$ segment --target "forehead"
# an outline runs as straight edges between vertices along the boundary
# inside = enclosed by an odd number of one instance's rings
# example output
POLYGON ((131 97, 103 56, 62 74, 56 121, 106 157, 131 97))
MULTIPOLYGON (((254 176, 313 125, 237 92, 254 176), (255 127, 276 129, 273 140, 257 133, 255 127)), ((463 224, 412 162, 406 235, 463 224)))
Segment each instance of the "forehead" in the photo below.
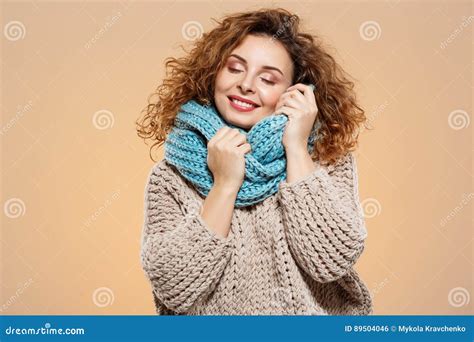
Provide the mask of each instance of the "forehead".
POLYGON ((247 35, 241 43, 241 44, 234 49, 230 54, 238 54, 246 60, 248 64, 256 67, 263 66, 273 66, 279 68, 286 75, 291 75, 293 68, 293 63, 290 55, 282 43, 277 40, 272 40, 272 37, 268 36, 263 36, 247 35))

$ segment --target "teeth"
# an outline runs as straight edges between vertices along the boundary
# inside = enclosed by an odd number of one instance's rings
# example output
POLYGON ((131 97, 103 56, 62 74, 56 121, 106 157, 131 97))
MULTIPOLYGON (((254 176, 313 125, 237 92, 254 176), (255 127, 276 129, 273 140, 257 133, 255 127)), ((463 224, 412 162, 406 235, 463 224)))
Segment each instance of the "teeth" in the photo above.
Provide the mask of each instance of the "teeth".
POLYGON ((254 107, 253 105, 237 100, 233 98, 231 100, 238 105, 242 107, 249 108, 254 107))

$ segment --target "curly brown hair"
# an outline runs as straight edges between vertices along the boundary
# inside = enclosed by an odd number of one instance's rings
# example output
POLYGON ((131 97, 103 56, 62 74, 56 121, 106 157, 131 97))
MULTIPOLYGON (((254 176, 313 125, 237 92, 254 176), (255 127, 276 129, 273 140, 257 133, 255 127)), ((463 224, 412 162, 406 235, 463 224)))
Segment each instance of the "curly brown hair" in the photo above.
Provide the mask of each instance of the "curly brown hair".
POLYGON ((214 104, 213 97, 216 76, 233 50, 241 43, 247 34, 266 36, 282 43, 287 50, 294 64, 293 84, 298 83, 312 84, 316 86, 315 97, 318 108, 317 120, 321 122, 312 158, 324 164, 330 164, 356 148, 360 125, 367 121, 364 110, 358 106, 354 89, 354 82, 350 81, 348 75, 327 51, 319 37, 300 31, 300 17, 282 8, 263 8, 258 10, 228 15, 221 21, 212 19, 219 25, 202 36, 185 56, 180 58, 168 57, 165 61, 166 76, 162 84, 149 96, 147 105, 136 122, 138 135, 145 140, 149 139, 154 143, 150 148, 150 156, 153 161, 152 153, 153 147, 161 147, 173 126, 174 120, 182 104, 191 99, 205 105, 214 104))

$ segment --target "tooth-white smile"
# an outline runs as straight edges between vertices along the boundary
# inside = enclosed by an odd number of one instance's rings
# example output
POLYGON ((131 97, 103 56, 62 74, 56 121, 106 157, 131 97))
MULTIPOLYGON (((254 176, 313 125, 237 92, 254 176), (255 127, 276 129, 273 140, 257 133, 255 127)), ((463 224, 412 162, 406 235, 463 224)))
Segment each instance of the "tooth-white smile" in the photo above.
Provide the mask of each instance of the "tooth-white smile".
POLYGON ((231 98, 231 101, 242 107, 250 108, 255 106, 238 100, 234 98, 231 98))

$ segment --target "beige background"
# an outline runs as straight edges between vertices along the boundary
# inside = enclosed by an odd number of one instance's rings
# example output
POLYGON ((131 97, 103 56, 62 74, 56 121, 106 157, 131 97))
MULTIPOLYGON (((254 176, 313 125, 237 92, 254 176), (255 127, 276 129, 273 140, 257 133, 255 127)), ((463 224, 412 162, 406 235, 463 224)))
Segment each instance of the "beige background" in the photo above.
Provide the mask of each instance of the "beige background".
POLYGON ((2 142, 1 289, 0 308, 2 314, 154 314, 151 289, 139 263, 144 188, 147 175, 153 164, 148 155, 148 147, 136 136, 134 123, 148 96, 162 80, 164 58, 182 53, 178 44, 188 44, 199 25, 186 29, 189 21, 197 21, 205 31, 213 27, 212 17, 219 18, 225 13, 256 8, 263 4, 284 7, 299 14, 308 29, 322 36, 334 49, 334 56, 357 81, 357 93, 374 129, 362 133, 357 153, 360 195, 364 207, 369 234, 365 251, 355 266, 373 294, 376 314, 472 314, 473 275, 472 193, 472 3, 468 1, 338 1, 242 3, 222 1, 174 2, 126 1, 110 2, 78 1, 71 2, 3 1, 1 48, 2 111, 1 132, 2 142))

